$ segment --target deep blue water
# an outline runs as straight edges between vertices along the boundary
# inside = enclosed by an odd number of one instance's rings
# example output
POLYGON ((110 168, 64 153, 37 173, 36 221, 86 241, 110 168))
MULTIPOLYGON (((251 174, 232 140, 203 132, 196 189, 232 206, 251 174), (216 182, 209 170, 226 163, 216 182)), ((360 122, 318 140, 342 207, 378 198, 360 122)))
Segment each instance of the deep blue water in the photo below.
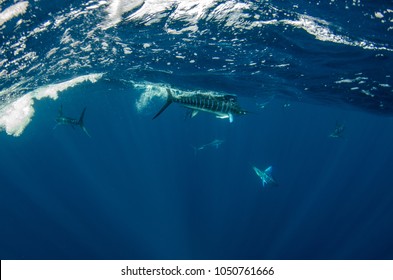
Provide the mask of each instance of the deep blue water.
POLYGON ((392 94, 393 6, 390 1, 285 1, 198 1, 164 1, 145 0, 127 6, 127 1, 70 1, 0 2, 0 259, 393 259, 393 99, 392 94), (237 94, 239 103, 250 114, 235 117, 233 123, 215 118, 212 114, 200 113, 193 119, 185 119, 185 110, 178 104, 173 104, 156 120, 151 119, 164 103, 166 87, 174 91, 237 94), (77 118, 86 106, 85 125, 92 137, 90 138, 78 127, 54 125, 61 104, 65 115, 77 118), (261 170, 273 165, 273 175, 278 184, 264 187, 252 168, 255 164, 261 170), (216 138, 225 141, 217 148, 210 146, 195 152, 193 148, 209 143, 216 138), (329 138, 337 123, 344 125, 343 138, 329 138), (5 17, 5 10, 16 5, 18 10, 11 19, 5 17), (77 78, 103 74, 95 80, 77 78), (49 94, 58 93, 58 99, 49 98, 49 94), (35 104, 20 103, 25 98, 35 104))

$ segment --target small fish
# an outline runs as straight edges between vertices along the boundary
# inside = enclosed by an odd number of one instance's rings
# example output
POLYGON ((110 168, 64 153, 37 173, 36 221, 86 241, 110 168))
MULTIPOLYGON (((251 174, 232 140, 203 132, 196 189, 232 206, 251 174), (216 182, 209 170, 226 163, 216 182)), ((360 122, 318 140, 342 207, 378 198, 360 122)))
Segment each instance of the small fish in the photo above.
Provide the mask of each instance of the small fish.
POLYGON ((214 139, 213 141, 206 144, 202 145, 198 147, 191 146, 194 148, 195 155, 196 155, 198 151, 202 150, 209 147, 216 147, 214 148, 218 149, 220 145, 224 142, 224 140, 214 139))
POLYGON ((252 166, 253 169, 257 175, 258 176, 259 176, 262 181, 263 188, 264 187, 268 185, 278 185, 275 179, 273 178, 272 173, 272 166, 267 167, 264 171, 261 170, 254 166, 252 166))
POLYGON ((84 125, 84 117, 86 109, 86 106, 83 110, 79 118, 80 119, 77 119, 66 117, 63 115, 62 104, 59 109, 59 113, 57 118, 56 119, 57 124, 56 125, 54 128, 54 129, 59 125, 71 125, 73 129, 75 126, 79 126, 89 137, 91 137, 84 125))
POLYGON ((334 130, 329 136, 329 137, 336 138, 343 138, 343 135, 345 127, 344 124, 340 124, 339 122, 336 122, 336 125, 334 130))
POLYGON ((169 88, 167 90, 167 101, 157 114, 152 118, 154 119, 158 117, 171 103, 178 103, 187 108, 192 110, 189 115, 193 118, 198 112, 202 111, 214 114, 219 118, 229 118, 229 122, 233 122, 233 115, 244 115, 248 112, 244 110, 238 105, 237 99, 235 95, 213 95, 196 93, 194 94, 180 95, 174 96, 169 88))

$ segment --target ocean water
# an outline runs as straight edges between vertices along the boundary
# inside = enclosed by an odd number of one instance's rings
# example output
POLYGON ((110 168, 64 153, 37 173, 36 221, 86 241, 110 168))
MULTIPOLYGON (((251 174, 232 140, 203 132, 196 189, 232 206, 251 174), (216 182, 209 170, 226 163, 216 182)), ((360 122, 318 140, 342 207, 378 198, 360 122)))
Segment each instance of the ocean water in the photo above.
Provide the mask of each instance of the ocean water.
POLYGON ((393 44, 393 5, 391 1, 305 1, 187 0, 16 1, 0 0, 0 259, 393 259, 393 91, 392 64, 393 44), (179 104, 172 104, 156 119, 151 119, 165 103, 167 88, 177 94, 236 95, 239 105, 249 113, 234 117, 233 123, 203 111, 193 118, 187 118, 185 109, 179 104), (85 107, 84 124, 90 136, 77 126, 55 124, 61 107, 65 116, 78 120, 85 107), (277 184, 264 185, 253 169, 254 165, 262 171, 272 165, 272 175, 277 184), (344 128, 339 137, 331 137, 336 127, 344 128), (215 140, 221 140, 221 145, 210 144, 215 140))

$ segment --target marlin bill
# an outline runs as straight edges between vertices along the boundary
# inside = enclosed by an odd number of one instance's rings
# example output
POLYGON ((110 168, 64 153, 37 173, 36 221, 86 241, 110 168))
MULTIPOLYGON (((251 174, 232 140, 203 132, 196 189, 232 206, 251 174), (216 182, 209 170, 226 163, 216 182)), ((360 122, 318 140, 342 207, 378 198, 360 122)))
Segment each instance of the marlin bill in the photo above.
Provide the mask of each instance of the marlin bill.
POLYGON ((194 117, 198 112, 202 111, 214 114, 219 118, 228 118, 230 122, 233 122, 233 115, 243 115, 247 114, 247 111, 243 110, 239 105, 237 101, 237 97, 234 95, 225 94, 227 95, 217 95, 196 93, 192 94, 173 95, 170 89, 167 89, 167 101, 157 114, 152 118, 154 119, 158 117, 171 103, 176 103, 180 104, 185 107, 191 109, 191 117, 194 117))

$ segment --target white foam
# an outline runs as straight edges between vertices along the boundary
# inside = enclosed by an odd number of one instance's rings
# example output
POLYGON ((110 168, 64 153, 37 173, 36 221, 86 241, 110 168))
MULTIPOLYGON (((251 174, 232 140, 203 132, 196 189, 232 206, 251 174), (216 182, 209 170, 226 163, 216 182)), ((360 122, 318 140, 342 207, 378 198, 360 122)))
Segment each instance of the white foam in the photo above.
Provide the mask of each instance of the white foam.
POLYGON ((196 32, 198 28, 197 24, 199 20, 206 17, 211 8, 215 6, 218 0, 169 0, 165 1, 159 0, 140 0, 136 1, 120 0, 111 0, 107 8, 107 18, 102 27, 104 29, 110 28, 115 26, 122 21, 124 14, 136 10, 124 19, 127 21, 138 21, 146 25, 151 25, 159 22, 169 14, 169 22, 181 21, 184 23, 182 29, 177 30, 170 28, 167 24, 165 28, 168 33, 173 34, 180 34, 186 32, 196 32))
POLYGON ((210 9, 216 4, 217 0, 190 0, 188 1, 178 1, 176 4, 176 8, 171 14, 169 18, 170 21, 181 21, 185 22, 185 27, 178 30, 170 29, 173 34, 177 34, 187 32, 197 32, 198 28, 197 24, 199 20, 205 17, 210 9))
MULTIPOLYGON (((99 3, 91 5, 92 6, 88 6, 87 5, 86 10, 92 10, 97 9, 106 4, 106 1, 100 1, 99 3)), ((88 4, 90 4, 89 2, 88 4)))
POLYGON ((220 22, 225 22, 225 26, 229 27, 233 27, 243 29, 250 29, 251 25, 249 26, 243 21, 251 16, 245 11, 251 7, 250 4, 242 3, 238 3, 232 0, 233 1, 226 1, 222 3, 215 7, 213 11, 207 15, 207 20, 212 20, 220 22))
POLYGON ((340 43, 350 45, 354 45, 351 41, 343 36, 335 35, 328 27, 329 23, 323 20, 319 19, 309 16, 304 15, 300 15, 297 20, 286 20, 280 21, 298 28, 301 28, 311 35, 315 36, 315 38, 321 41, 327 41, 336 43, 340 43))
MULTIPOLYGON (((206 0, 200 1, 192 0, 188 1, 174 0, 168 1, 150 0, 146 0, 143 6, 137 11, 126 19, 130 21, 139 21, 143 22, 147 25, 157 22, 167 14, 172 9, 169 19, 169 23, 179 21, 185 22, 180 29, 176 29, 170 28, 167 22, 165 31, 171 34, 181 34, 187 32, 193 33, 198 30, 197 22, 201 19, 211 20, 223 23, 227 27, 233 27, 239 29, 248 29, 259 28, 265 25, 272 25, 285 24, 300 28, 312 35, 318 40, 358 47, 371 50, 382 50, 393 51, 392 49, 374 43, 366 40, 355 40, 341 34, 336 34, 331 28, 330 23, 325 20, 306 15, 295 13, 294 15, 295 19, 283 19, 281 20, 273 19, 262 21, 256 21, 250 20, 251 16, 248 12, 254 8, 251 4, 228 1, 218 4, 218 0, 206 0)), ((276 10, 272 5, 270 10, 276 10)), ((254 16, 256 20, 260 16, 254 16)), ((270 16, 275 17, 274 13, 270 16)))
POLYGON ((64 32, 60 41, 61 44, 67 44, 74 41, 71 36, 69 32, 72 29, 68 28, 64 31, 64 32))
POLYGON ((346 36, 342 35, 338 35, 333 32, 329 27, 329 23, 321 19, 315 18, 311 16, 305 15, 299 15, 297 20, 280 20, 276 23, 282 23, 296 27, 304 30, 308 33, 314 36, 317 40, 324 41, 358 47, 365 49, 374 50, 382 50, 393 51, 393 49, 388 48, 383 46, 378 46, 377 44, 364 40, 353 40, 346 36))
POLYGON ((380 12, 375 12, 374 14, 376 18, 380 18, 380 19, 384 17, 384 15, 380 12))
POLYGON ((98 80, 104 75, 100 73, 98 74, 91 74, 77 77, 73 79, 60 83, 50 85, 41 87, 31 92, 33 98, 39 100, 43 98, 47 97, 51 98, 55 100, 58 98, 58 93, 84 82, 89 82, 94 83, 98 81, 98 80))
POLYGON ((125 19, 128 21, 141 21, 146 25, 150 25, 154 23, 160 22, 163 17, 170 11, 172 7, 174 7, 179 0, 170 0, 166 1, 158 0, 146 0, 140 8, 125 19))
POLYGON ((155 24, 168 16, 165 26, 166 33, 177 35, 185 33, 193 33, 198 31, 198 22, 202 19, 209 21, 214 21, 225 24, 223 26, 239 29, 250 29, 259 28, 265 25, 288 25, 305 30, 308 33, 314 36, 318 40, 325 41, 373 50, 384 50, 393 51, 393 49, 365 40, 356 40, 342 34, 336 34, 327 21, 307 15, 292 13, 294 19, 284 19, 278 20, 274 11, 280 11, 271 5, 267 7, 272 18, 264 21, 258 20, 260 15, 250 15, 249 11, 255 11, 256 7, 251 3, 244 3, 231 0, 223 2, 216 0, 169 0, 165 1, 159 0, 144 0, 132 1, 132 4, 125 0, 111 0, 107 9, 108 13, 105 28, 112 27, 121 22, 125 13, 133 11, 125 20, 138 22, 147 25, 155 24), (171 23, 181 22, 180 28, 173 28, 171 23))
POLYGON ((59 50, 59 49, 60 48, 56 47, 54 48, 53 48, 47 52, 46 57, 47 58, 49 58, 59 50))
POLYGON ((34 114, 34 110, 33 106, 34 102, 32 97, 31 99, 31 95, 27 94, 18 99, 0 110, 0 130, 6 129, 5 130, 8 135, 20 136, 34 114))
POLYGON ((111 0, 113 1, 109 1, 109 5, 108 5, 106 10, 107 12, 107 18, 106 22, 101 26, 104 30, 115 26, 122 21, 123 14, 135 9, 143 4, 145 2, 142 0, 135 0, 131 1, 127 0, 111 0))
POLYGON ((61 16, 57 16, 55 19, 54 26, 56 28, 60 26, 61 26, 61 24, 67 20, 67 15, 59 15, 61 16))
POLYGON ((367 90, 362 89, 361 92, 362 93, 368 96, 373 97, 374 97, 374 94, 373 94, 369 92, 371 91, 367 90))
POLYGON ((58 98, 58 94, 63 91, 84 82, 88 82, 95 83, 103 76, 102 72, 97 74, 93 74, 81 76, 75 78, 61 83, 53 84, 41 87, 22 96, 10 102, 6 105, 0 108, 0 131, 5 130, 8 135, 20 136, 34 115, 34 101, 44 98, 51 98, 55 100, 58 98))
POLYGON ((38 27, 34 28, 35 29, 31 32, 30 32, 28 36, 30 37, 32 36, 36 36, 37 34, 48 30, 49 26, 53 23, 49 20, 45 22, 38 27))
POLYGON ((138 83, 133 86, 138 90, 143 90, 143 91, 140 97, 136 102, 136 107, 138 112, 140 112, 146 109, 154 98, 159 98, 163 99, 167 97, 166 88, 164 85, 148 83, 138 83))
POLYGON ((348 79, 350 78, 344 79, 342 79, 334 82, 337 84, 346 83, 353 83, 358 82, 359 84, 364 83, 364 80, 369 80, 367 79, 369 78, 360 76, 358 77, 357 77, 353 79, 348 79))
POLYGON ((0 14, 0 26, 2 25, 13 18, 25 13, 29 4, 27 1, 22 1, 24 2, 19 2, 7 8, 3 11, 0 14))

